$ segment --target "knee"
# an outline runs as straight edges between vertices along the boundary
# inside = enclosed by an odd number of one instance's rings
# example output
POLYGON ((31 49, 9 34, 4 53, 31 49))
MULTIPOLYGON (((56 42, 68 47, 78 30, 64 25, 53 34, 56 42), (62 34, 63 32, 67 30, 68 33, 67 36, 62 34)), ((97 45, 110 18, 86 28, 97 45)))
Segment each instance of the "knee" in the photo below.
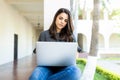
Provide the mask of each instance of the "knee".
POLYGON ((29 78, 29 80, 40 80, 38 79, 39 77, 39 68, 36 67, 32 73, 29 78))
POLYGON ((70 69, 72 71, 80 71, 80 68, 77 67, 79 66, 73 65, 69 66, 65 69, 70 69))
POLYGON ((68 66, 67 69, 75 79, 73 80, 79 80, 81 76, 82 73, 81 72, 80 68, 74 65, 70 66, 68 66))
MULTIPOLYGON (((29 76, 29 80, 41 80, 41 78, 46 78, 46 76, 50 75, 51 73, 49 69, 45 67, 36 67, 33 71, 30 77, 29 76)), ((43 80, 44 79, 42 79, 42 80, 43 80)))
POLYGON ((29 78, 29 80, 39 80, 37 76, 33 75, 32 74, 29 78))

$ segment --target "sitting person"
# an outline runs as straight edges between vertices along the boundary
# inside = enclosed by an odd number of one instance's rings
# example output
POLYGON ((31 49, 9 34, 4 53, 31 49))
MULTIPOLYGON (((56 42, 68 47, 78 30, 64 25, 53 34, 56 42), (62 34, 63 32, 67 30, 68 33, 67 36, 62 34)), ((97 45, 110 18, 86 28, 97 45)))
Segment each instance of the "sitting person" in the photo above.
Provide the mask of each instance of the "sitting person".
MULTIPOLYGON (((65 42, 74 42, 75 40, 74 36, 73 35, 73 25, 71 15, 69 10, 64 8, 60 8, 56 13, 54 17, 53 21, 49 29, 45 31, 41 32, 39 39, 39 41, 49 41, 58 42, 56 41, 65 42)), ((29 80, 80 80, 81 72, 81 71, 76 65, 72 65, 70 66, 56 66, 58 67, 52 66, 37 66, 33 71, 30 77, 29 76, 29 80)))

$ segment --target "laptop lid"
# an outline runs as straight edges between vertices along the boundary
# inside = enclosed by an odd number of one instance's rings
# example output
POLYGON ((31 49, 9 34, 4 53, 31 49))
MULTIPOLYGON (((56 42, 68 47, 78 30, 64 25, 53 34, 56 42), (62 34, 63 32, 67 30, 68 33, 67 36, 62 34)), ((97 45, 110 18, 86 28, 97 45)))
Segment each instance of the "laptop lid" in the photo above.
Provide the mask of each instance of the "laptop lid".
POLYGON ((36 45, 36 49, 37 61, 37 65, 42 66, 64 66, 75 65, 76 63, 76 58, 77 48, 78 44, 75 42, 44 42, 38 41, 36 45))

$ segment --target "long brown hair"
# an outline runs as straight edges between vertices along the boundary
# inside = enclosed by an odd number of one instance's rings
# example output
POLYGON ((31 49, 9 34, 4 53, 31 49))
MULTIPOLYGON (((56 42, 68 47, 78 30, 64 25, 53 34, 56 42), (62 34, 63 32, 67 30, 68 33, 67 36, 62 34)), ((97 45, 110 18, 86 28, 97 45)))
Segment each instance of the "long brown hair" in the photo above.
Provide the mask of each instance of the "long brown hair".
POLYGON ((73 24, 71 14, 69 10, 64 8, 60 8, 56 13, 53 19, 53 21, 49 29, 49 33, 50 33, 52 38, 55 39, 56 39, 56 35, 57 31, 56 30, 56 26, 55 22, 58 15, 62 13, 66 13, 68 16, 68 21, 66 25, 61 31, 59 34, 61 39, 67 42, 72 42, 73 40, 73 36, 72 38, 73 32, 73 24))

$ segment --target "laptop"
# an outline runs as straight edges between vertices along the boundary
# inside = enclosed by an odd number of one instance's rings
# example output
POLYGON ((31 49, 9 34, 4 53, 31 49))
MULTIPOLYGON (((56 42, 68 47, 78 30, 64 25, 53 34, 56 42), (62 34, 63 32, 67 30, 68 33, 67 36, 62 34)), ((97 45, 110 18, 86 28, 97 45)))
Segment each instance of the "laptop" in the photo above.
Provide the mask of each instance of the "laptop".
POLYGON ((37 65, 40 66, 63 66, 76 65, 76 61, 77 47, 78 46, 77 42, 44 42, 38 41, 36 44, 36 52, 37 58, 36 56, 37 60, 37 65))

